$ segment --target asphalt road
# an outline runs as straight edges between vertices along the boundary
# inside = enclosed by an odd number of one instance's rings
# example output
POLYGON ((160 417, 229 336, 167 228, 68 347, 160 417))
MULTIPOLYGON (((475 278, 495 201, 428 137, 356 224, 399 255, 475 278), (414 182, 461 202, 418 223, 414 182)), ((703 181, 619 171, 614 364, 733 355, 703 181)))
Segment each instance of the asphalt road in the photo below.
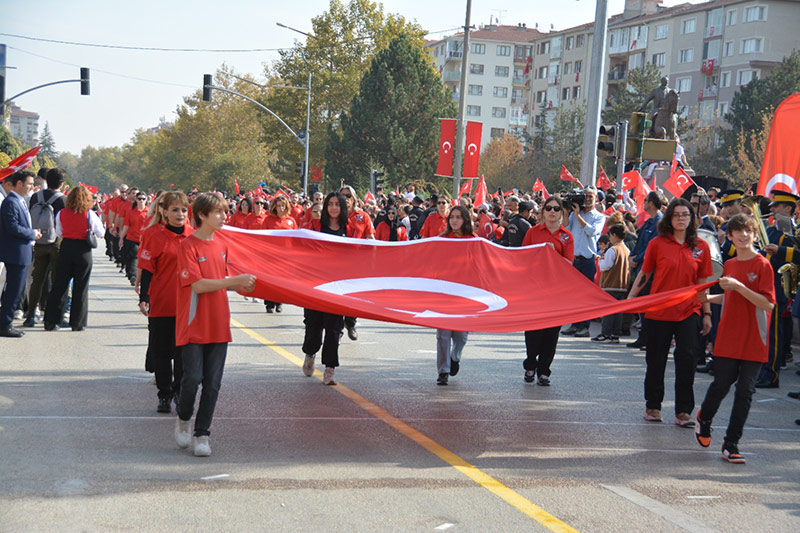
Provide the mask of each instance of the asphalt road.
MULTIPOLYGON (((673 372, 668 368, 664 424, 643 422, 644 353, 623 347, 595 346, 587 339, 561 338, 549 388, 522 382, 523 334, 470 334, 459 373, 446 388, 435 385, 435 333, 427 329, 359 320, 359 341, 342 340, 336 387, 327 387, 301 373, 302 310, 288 305, 282 314, 265 315, 264 306, 231 293, 233 335, 211 435, 212 457, 198 459, 173 443, 174 415, 156 414, 156 390, 143 366, 147 337, 145 318, 138 313, 134 291, 99 251, 92 278, 89 328, 83 332, 30 330, 23 340, 0 339, 0 531, 570 531, 800 531, 800 426, 800 403, 785 396, 800 386, 793 364, 782 376, 782 388, 757 392, 740 447, 749 461, 745 466, 723 463, 719 452, 732 400, 727 398, 715 421, 711 449, 698 448, 691 431, 671 424, 673 372)), ((698 405, 711 378, 699 374, 694 385, 698 405)))

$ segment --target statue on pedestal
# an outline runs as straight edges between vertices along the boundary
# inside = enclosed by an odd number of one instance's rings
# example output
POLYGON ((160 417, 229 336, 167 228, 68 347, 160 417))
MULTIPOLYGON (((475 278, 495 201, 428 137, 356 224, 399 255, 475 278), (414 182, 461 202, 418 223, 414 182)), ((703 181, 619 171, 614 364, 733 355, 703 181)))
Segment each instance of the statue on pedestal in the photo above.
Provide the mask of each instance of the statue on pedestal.
POLYGON ((673 89, 668 87, 669 82, 669 78, 665 76, 661 80, 660 86, 653 89, 643 104, 639 109, 639 112, 644 112, 651 101, 653 101, 652 127, 647 134, 647 137, 671 140, 675 139, 677 132, 677 111, 679 99, 679 93, 673 89))

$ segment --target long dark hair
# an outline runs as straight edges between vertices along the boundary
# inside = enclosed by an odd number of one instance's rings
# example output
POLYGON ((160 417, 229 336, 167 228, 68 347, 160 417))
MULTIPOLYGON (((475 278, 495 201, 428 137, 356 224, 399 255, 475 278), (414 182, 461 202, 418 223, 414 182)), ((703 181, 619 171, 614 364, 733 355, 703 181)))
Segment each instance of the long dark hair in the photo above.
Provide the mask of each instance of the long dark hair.
MULTIPOLYGON (((689 201, 683 198, 674 198, 669 204, 664 215, 658 225, 658 230, 659 236, 665 237, 674 234, 674 229, 671 222, 673 213, 677 207, 682 206, 686 207, 693 216, 694 211, 689 201)), ((686 229, 685 243, 692 249, 696 245, 697 233, 693 219, 686 229)))
POLYGON ((330 227, 330 219, 327 208, 330 200, 334 199, 338 200, 340 207, 340 214, 338 218, 338 223, 341 228, 346 228, 348 221, 348 212, 346 199, 340 192, 330 192, 325 198, 323 202, 323 207, 321 217, 321 225, 325 227, 330 227))
POLYGON ((247 205, 248 209, 248 214, 253 212, 253 207, 251 198, 245 197, 240 200, 238 208, 238 212, 242 212, 242 207, 243 205, 247 205))
POLYGON ((445 232, 441 235, 445 236, 455 233, 450 224, 450 217, 454 211, 459 211, 464 222, 462 227, 461 234, 465 236, 472 236, 474 232, 473 228, 472 219, 468 209, 464 206, 458 205, 451 208, 447 218, 447 226, 445 232))

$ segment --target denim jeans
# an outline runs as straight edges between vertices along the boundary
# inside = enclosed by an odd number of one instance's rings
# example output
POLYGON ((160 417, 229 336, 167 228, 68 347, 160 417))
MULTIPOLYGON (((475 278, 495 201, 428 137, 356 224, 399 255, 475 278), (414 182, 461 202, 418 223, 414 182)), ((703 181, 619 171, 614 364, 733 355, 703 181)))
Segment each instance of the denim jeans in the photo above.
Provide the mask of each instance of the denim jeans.
MULTIPOLYGON (((576 255, 574 259, 573 266, 588 279, 593 282, 596 272, 596 266, 594 258, 586 258, 576 255)), ((572 324, 573 327, 580 328, 589 327, 590 323, 589 321, 583 321, 581 322, 572 324)))
POLYGON ((717 412, 722 401, 728 393, 731 386, 736 383, 735 395, 725 439, 730 442, 737 443, 741 437, 744 425, 748 416, 756 381, 762 364, 757 362, 714 356, 714 380, 709 387, 699 413, 703 420, 712 420, 717 412))
POLYGON ((449 330, 437 329, 436 337, 437 341, 437 365, 438 373, 450 373, 450 360, 460 362, 461 356, 463 349, 466 344, 468 336, 468 332, 453 331, 449 330))
POLYGON ((194 436, 205 436, 210 435, 210 428, 221 383, 228 345, 227 343, 198 344, 190 343, 180 348, 183 361, 183 374, 180 387, 179 399, 176 410, 180 419, 184 421, 190 420, 193 413, 198 386, 202 384, 202 390, 194 426, 194 436))

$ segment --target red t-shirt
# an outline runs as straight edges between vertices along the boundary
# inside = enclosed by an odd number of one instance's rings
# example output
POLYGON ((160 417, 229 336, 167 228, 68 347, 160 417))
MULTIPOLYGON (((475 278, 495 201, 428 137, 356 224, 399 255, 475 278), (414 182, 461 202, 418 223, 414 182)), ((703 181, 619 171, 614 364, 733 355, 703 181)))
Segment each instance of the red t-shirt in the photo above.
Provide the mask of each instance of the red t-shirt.
POLYGON ((292 216, 288 216, 281 218, 277 216, 269 214, 265 219, 262 228, 265 229, 298 229, 298 225, 296 221, 292 216))
MULTIPOLYGON (((390 239, 391 229, 388 223, 383 220, 378 226, 376 230, 376 240, 389 241, 390 239)), ((397 228, 397 241, 407 241, 408 239, 407 233, 405 228, 401 223, 397 228)))
POLYGON ((423 226, 420 231, 420 236, 424 238, 438 236, 445 232, 447 228, 447 216, 440 215, 438 211, 437 211, 430 214, 425 220, 423 226))
POLYGON ((574 261, 574 239, 570 231, 561 226, 554 232, 550 232, 544 223, 540 223, 530 228, 523 239, 522 246, 545 243, 552 243, 556 252, 569 261, 574 261))
POLYGON ((358 210, 349 212, 347 230, 347 237, 356 238, 367 238, 375 234, 375 230, 371 219, 367 213, 362 210, 358 210))
POLYGON ((139 243, 142 230, 148 220, 148 209, 139 210, 135 208, 129 210, 122 225, 123 226, 128 226, 128 230, 125 236, 125 239, 133 242, 139 243))
POLYGON ((118 203, 116 212, 117 216, 116 223, 116 228, 121 229, 123 225, 128 213, 133 207, 132 203, 126 200, 120 200, 118 203))
MULTIPOLYGON (((770 313, 757 307, 736 291, 725 291, 721 317, 714 347, 714 356, 766 363, 768 359, 770 313)), ((768 260, 759 254, 751 259, 744 261, 733 258, 725 262, 724 276, 735 278, 751 290, 766 297, 772 303, 776 302, 773 270, 768 260)))
POLYGON ((142 241, 139 251, 139 268, 149 271, 153 274, 149 288, 150 308, 149 317, 176 317, 176 305, 178 289, 177 279, 178 271, 178 264, 177 259, 180 245, 194 230, 186 223, 183 234, 179 235, 160 225, 154 226, 145 231, 142 236, 142 241))
MULTIPOLYGON (((701 278, 710 277, 713 273, 709 248, 705 241, 697 237, 695 248, 690 248, 685 244, 679 244, 672 235, 665 237, 658 236, 651 240, 647 247, 641 271, 646 274, 654 272, 651 293, 654 294, 697 284, 701 278)), ((698 298, 690 298, 682 303, 660 310, 646 312, 645 317, 649 319, 668 321, 681 321, 693 314, 699 314, 702 306, 698 298)))
POLYGON ((176 346, 182 346, 190 343, 205 344, 231 342, 229 302, 226 290, 222 289, 201 294, 194 293, 191 284, 202 279, 223 279, 227 274, 227 246, 220 241, 204 241, 192 235, 183 240, 179 249, 177 262, 179 283, 176 308, 176 346))
POLYGON ((250 213, 245 216, 243 229, 262 229, 264 221, 268 215, 267 212, 262 210, 261 214, 257 215, 254 213, 250 213))
POLYGON ((245 214, 240 211, 236 211, 230 218, 229 225, 236 227, 246 229, 246 220, 247 214, 245 214))
POLYGON ((301 220, 302 219, 304 214, 302 206, 299 204, 295 205, 292 205, 290 209, 290 215, 297 221, 301 220))

